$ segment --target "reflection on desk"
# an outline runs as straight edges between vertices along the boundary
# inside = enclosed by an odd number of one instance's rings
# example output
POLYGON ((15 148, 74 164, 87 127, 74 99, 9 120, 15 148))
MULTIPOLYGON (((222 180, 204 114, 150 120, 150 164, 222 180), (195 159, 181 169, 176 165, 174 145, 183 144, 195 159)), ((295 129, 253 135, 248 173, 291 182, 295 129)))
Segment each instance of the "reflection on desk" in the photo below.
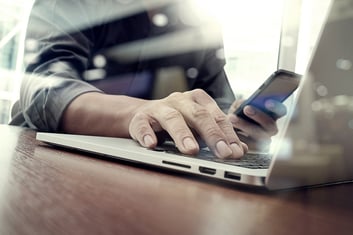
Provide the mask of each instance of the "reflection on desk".
POLYGON ((185 175, 179 173, 147 168, 117 161, 112 161, 77 152, 71 152, 49 146, 35 140, 35 131, 4 125, 0 125, 1 150, 0 167, 0 234, 154 234, 223 234, 351 234, 353 227, 351 220, 353 216, 353 184, 348 184, 294 191, 269 192, 260 192, 185 175))

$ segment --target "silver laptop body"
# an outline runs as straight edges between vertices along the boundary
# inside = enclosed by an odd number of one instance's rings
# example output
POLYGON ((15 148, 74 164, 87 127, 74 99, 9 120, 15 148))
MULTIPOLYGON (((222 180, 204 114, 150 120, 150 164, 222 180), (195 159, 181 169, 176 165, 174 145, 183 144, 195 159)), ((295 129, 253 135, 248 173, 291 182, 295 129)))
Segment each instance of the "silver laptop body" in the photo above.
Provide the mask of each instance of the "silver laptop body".
MULTIPOLYGON (((199 157, 186 156, 176 152, 172 145, 154 150, 144 148, 131 139, 75 135, 37 132, 37 139, 43 142, 118 159, 146 164, 195 174, 239 184, 265 188, 271 190, 333 184, 353 181, 353 21, 353 0, 337 0, 332 3, 330 10, 312 57, 307 71, 303 77, 299 88, 295 97, 294 104, 286 118, 287 123, 279 135, 279 141, 269 159, 269 166, 264 169, 259 168, 251 163, 251 158, 246 162, 224 161, 218 160, 206 150, 202 150, 199 157)), ((254 158, 261 158, 260 154, 254 158)))

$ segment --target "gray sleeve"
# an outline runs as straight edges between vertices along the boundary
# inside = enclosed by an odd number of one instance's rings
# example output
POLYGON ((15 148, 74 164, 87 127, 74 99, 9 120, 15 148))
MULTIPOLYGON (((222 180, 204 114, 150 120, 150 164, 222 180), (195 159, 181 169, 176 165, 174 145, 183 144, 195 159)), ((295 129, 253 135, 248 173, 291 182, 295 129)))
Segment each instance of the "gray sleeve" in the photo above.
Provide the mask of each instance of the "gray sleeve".
POLYGON ((86 69, 91 50, 93 37, 91 35, 89 30, 84 31, 76 28, 78 27, 72 23, 80 15, 80 25, 89 24, 89 19, 84 11, 80 1, 73 1, 37 0, 33 6, 29 20, 27 30, 26 41, 35 45, 35 49, 25 52, 25 58, 31 57, 32 58, 26 65, 26 73, 21 84, 20 97, 18 105, 21 117, 29 127, 35 129, 43 131, 58 131, 61 117, 63 112, 67 106, 75 97, 86 92, 101 91, 82 80, 81 76, 82 72, 86 69))
POLYGON ((43 131, 52 131, 57 132, 62 114, 69 103, 78 96, 83 93, 96 91, 101 92, 96 88, 78 80, 68 78, 56 77, 53 76, 44 78, 32 75, 24 79, 22 87, 19 105, 21 108, 22 114, 27 126, 31 128, 43 131))

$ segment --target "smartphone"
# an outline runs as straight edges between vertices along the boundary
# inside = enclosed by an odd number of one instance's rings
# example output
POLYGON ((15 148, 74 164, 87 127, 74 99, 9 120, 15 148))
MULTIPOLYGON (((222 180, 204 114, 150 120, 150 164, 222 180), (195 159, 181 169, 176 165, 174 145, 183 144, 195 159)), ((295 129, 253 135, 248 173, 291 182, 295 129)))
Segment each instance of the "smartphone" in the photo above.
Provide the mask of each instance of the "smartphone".
POLYGON ((257 124, 255 121, 244 114, 243 110, 246 105, 250 105, 256 107, 270 116, 274 118, 276 117, 276 114, 265 108, 266 101, 271 100, 275 100, 280 102, 284 102, 298 87, 301 75, 287 70, 280 69, 271 74, 271 75, 252 95, 239 106, 235 112, 236 115, 250 122, 257 124))

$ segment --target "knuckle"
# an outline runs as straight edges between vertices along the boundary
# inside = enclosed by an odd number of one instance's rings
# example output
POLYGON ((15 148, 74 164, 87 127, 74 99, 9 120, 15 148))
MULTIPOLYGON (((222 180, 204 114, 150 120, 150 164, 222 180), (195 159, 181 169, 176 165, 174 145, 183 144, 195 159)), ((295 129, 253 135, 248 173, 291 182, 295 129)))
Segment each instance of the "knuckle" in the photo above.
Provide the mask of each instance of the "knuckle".
MULTIPOLYGON (((145 134, 149 132, 150 132, 151 127, 149 126, 148 122, 145 122, 144 119, 141 119, 136 118, 132 119, 129 125, 129 133, 132 138, 140 141, 145 134)), ((142 117, 144 115, 138 115, 142 117)))
POLYGON ((203 106, 195 105, 194 106, 192 109, 192 115, 197 119, 195 120, 199 120, 201 118, 209 117, 210 115, 209 111, 204 107, 203 106))
POLYGON ((233 130, 233 125, 229 118, 228 117, 228 116, 222 113, 221 113, 219 114, 218 114, 214 117, 215 121, 219 127, 220 127, 224 130, 233 130))
POLYGON ((147 118, 145 113, 143 112, 136 112, 136 113, 133 118, 133 120, 142 120, 147 118))
POLYGON ((134 130, 138 129, 142 126, 147 126, 143 123, 145 123, 144 120, 147 120, 146 115, 143 113, 139 112, 138 114, 137 112, 131 120, 129 125, 130 127, 130 129, 134 129, 134 130))
POLYGON ((213 126, 208 126, 210 127, 205 128, 205 135, 209 137, 209 139, 214 139, 216 140, 221 139, 225 136, 221 136, 220 133, 221 133, 219 129, 217 127, 213 126))
POLYGON ((218 123, 226 123, 228 124, 229 123, 230 125, 229 120, 226 115, 222 113, 217 113, 219 114, 215 114, 214 118, 217 124, 218 123))
POLYGON ((199 95, 203 95, 207 93, 203 90, 199 88, 195 89, 191 92, 194 94, 199 95))
POLYGON ((148 133, 149 128, 145 125, 142 125, 138 127, 135 129, 135 136, 142 137, 147 131, 148 133))
POLYGON ((182 118, 182 116, 180 112, 174 109, 171 109, 167 111, 164 115, 164 119, 167 121, 171 121, 173 120, 182 118))
POLYGON ((193 100, 195 100, 200 97, 208 97, 208 94, 202 89, 198 88, 190 91, 189 92, 193 100))
POLYGON ((176 100, 177 101, 181 99, 183 95, 183 93, 181 92, 174 92, 170 94, 165 98, 167 101, 172 101, 176 100))

